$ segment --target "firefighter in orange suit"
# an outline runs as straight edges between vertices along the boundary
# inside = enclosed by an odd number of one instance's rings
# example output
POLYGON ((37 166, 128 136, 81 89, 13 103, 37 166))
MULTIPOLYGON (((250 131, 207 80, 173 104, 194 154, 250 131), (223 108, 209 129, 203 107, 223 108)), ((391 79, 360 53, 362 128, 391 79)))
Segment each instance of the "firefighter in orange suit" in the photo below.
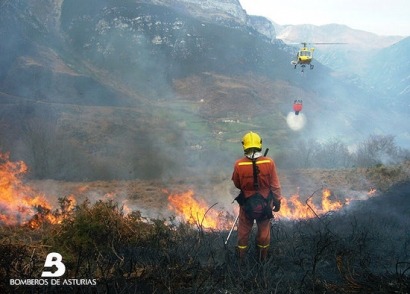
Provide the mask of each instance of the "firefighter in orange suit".
POLYGON ((256 239, 256 244, 259 256, 259 260, 265 260, 267 256, 270 240, 270 220, 272 217, 272 211, 280 211, 281 191, 280 183, 276 169, 275 162, 269 157, 264 156, 261 152, 262 150, 262 139, 257 133, 249 132, 242 137, 242 143, 245 156, 235 162, 232 180, 234 184, 241 191, 237 199, 240 206, 238 229, 238 241, 237 248, 240 259, 243 259, 248 249, 248 241, 255 219, 258 229, 256 239), (258 220, 251 216, 244 210, 244 203, 252 196, 256 193, 258 193, 266 199, 270 199, 269 202, 270 215, 258 220))

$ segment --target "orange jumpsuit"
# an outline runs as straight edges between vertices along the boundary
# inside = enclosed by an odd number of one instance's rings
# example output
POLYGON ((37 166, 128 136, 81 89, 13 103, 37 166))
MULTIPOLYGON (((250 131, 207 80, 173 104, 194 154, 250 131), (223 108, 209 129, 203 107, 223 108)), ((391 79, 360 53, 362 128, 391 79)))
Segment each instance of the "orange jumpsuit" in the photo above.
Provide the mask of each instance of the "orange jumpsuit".
MULTIPOLYGON (((259 170, 258 179, 259 186, 258 191, 263 197, 267 198, 270 191, 273 193, 273 197, 280 201, 281 197, 281 190, 280 183, 274 162, 270 157, 261 156, 256 159, 256 163, 259 170)), ((254 185, 254 180, 252 160, 245 156, 235 162, 234 169, 232 176, 232 180, 235 186, 240 189, 246 198, 250 197, 257 192, 254 185)), ((245 213, 243 207, 240 207, 238 227, 238 248, 240 257, 243 257, 247 249, 249 236, 253 226, 254 220, 249 218, 245 213)), ((270 219, 259 221, 257 221, 258 233, 257 231, 256 243, 262 259, 266 258, 267 251, 270 243, 270 219)))

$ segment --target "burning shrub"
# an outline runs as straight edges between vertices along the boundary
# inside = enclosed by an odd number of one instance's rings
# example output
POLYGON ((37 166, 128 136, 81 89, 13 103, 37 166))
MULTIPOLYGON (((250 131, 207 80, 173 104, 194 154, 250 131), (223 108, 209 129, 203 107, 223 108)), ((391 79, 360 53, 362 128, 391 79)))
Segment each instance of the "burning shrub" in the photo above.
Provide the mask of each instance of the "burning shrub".
POLYGON ((14 162, 10 161, 8 152, 4 154, 0 153, 0 225, 24 225, 33 229, 37 229, 44 224, 55 224, 60 222, 75 205, 75 199, 71 196, 66 197, 59 199, 61 211, 52 211, 52 206, 47 200, 45 196, 38 193, 23 182, 22 178, 26 173, 28 169, 24 162, 20 161, 14 162))
POLYGON ((209 206, 205 200, 200 198, 197 199, 193 190, 189 190, 185 192, 177 194, 171 194, 168 196, 169 208, 177 213, 179 217, 188 224, 196 226, 202 230, 203 229, 229 230, 233 223, 234 217, 226 212, 213 209, 213 206, 209 206))

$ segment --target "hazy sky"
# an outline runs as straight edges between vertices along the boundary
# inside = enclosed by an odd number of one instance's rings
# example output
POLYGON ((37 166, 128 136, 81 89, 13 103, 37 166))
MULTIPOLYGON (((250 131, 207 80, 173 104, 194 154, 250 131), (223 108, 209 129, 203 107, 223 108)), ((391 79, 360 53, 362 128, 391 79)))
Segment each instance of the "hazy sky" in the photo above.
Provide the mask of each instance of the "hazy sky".
POLYGON ((283 1, 263 0, 238 0, 249 15, 257 15, 264 16, 276 23, 280 25, 290 24, 294 25, 299 24, 307 24, 320 25, 334 23, 346 25, 354 29, 362 30, 374 33, 380 35, 393 35, 410 36, 410 0, 304 0, 287 0, 283 1))

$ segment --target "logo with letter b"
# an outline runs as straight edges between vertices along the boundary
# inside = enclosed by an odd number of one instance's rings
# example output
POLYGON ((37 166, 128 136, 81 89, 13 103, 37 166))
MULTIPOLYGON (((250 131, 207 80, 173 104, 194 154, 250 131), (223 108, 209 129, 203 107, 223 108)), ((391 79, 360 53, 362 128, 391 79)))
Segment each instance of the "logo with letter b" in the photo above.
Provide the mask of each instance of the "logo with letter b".
POLYGON ((58 269, 54 272, 48 271, 43 271, 41 277, 58 277, 62 276, 65 272, 66 268, 63 262, 62 263, 62 258, 61 254, 54 252, 47 254, 46 260, 44 266, 46 268, 50 268, 54 266, 58 269))

